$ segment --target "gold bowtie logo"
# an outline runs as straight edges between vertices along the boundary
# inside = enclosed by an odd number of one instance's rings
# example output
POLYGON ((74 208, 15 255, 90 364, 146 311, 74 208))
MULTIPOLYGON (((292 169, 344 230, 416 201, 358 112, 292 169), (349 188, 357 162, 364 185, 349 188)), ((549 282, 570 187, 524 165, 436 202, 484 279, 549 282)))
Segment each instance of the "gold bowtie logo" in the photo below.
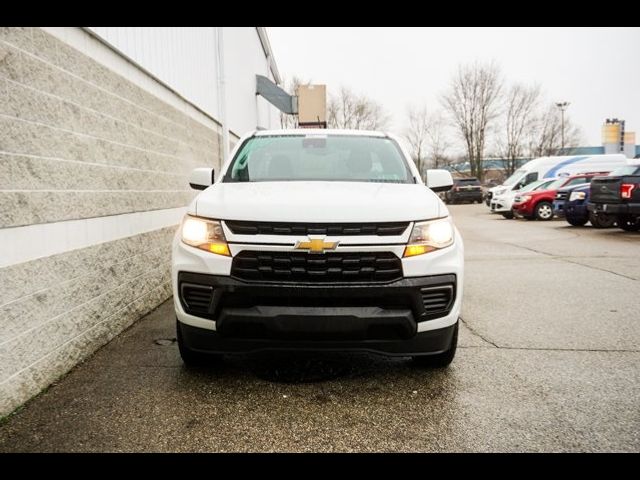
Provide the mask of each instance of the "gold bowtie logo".
POLYGON ((295 249, 308 250, 309 253, 321 254, 328 250, 334 250, 337 246, 339 242, 325 242, 323 238, 309 238, 309 241, 298 241, 295 246, 295 249))

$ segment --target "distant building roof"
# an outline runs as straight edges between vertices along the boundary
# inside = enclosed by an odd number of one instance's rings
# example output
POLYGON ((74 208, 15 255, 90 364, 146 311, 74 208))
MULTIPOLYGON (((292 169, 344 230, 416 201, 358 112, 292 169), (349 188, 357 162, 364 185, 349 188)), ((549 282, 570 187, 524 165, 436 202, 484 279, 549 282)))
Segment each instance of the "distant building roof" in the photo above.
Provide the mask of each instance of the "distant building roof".
POLYGON ((604 146, 582 146, 580 147, 570 147, 558 150, 558 155, 593 155, 604 154, 604 146))
MULTIPOLYGON (((604 154, 604 146, 588 146, 586 147, 575 147, 562 149, 561 148, 557 155, 591 155, 604 154)), ((635 155, 640 154, 640 145, 635 145, 635 155)))
MULTIPOLYGON (((593 155, 604 154, 604 146, 581 146, 579 147, 569 147, 559 150, 556 154, 560 156, 567 155, 593 155)), ((506 169, 507 165, 507 159, 492 158, 488 158, 483 161, 486 169, 506 169)), ((465 172, 470 171, 470 162, 461 162, 444 168, 453 172, 465 172)), ((533 158, 521 158, 516 161, 516 167, 520 166, 532 159, 533 158)), ((640 145, 635 145, 635 157, 640 156, 640 145)))

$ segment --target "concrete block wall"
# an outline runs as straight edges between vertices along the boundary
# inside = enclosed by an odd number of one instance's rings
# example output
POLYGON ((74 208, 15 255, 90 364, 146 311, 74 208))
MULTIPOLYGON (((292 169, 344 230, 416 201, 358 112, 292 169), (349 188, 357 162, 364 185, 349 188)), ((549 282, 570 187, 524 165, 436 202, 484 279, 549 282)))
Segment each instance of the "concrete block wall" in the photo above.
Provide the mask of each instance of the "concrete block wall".
POLYGON ((140 71, 128 78, 124 73, 136 68, 81 29, 70 33, 86 47, 84 52, 43 28, 0 27, 0 416, 8 414, 170 296, 170 244, 177 224, 195 193, 188 187, 188 172, 198 166, 220 167, 220 125, 166 87, 146 77, 144 87, 135 79, 145 77, 140 71))

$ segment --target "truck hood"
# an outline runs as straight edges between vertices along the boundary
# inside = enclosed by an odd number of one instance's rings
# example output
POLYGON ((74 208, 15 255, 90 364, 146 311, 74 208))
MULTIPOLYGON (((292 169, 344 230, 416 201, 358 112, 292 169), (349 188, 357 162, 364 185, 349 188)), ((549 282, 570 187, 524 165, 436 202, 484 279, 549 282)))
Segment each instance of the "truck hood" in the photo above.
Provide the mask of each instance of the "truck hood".
POLYGON ((494 197, 496 196, 503 195, 511 191, 513 191, 512 189, 512 185, 510 186, 498 185, 487 190, 492 193, 494 197))
POLYGON ((352 182, 323 182, 319 181, 301 182, 273 182, 217 183, 203 191, 190 206, 190 213, 204 217, 227 220, 248 220, 302 222, 376 222, 422 220, 447 216, 448 210, 435 193, 422 184, 395 184, 352 182))

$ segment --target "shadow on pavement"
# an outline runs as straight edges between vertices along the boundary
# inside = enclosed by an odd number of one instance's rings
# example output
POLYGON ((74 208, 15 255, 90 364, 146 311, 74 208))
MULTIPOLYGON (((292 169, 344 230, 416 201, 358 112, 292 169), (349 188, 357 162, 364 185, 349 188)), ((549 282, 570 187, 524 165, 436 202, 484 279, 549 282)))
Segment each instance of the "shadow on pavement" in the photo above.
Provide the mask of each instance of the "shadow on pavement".
POLYGON ((186 371, 202 376, 215 378, 250 375, 269 382, 289 384, 302 384, 323 382, 341 379, 349 379, 365 377, 371 377, 394 370, 399 374, 415 373, 418 369, 409 358, 387 358, 371 354, 361 353, 340 353, 330 352, 298 353, 270 352, 262 354, 232 355, 225 356, 223 361, 213 362, 209 365, 200 367, 184 367, 186 371))

